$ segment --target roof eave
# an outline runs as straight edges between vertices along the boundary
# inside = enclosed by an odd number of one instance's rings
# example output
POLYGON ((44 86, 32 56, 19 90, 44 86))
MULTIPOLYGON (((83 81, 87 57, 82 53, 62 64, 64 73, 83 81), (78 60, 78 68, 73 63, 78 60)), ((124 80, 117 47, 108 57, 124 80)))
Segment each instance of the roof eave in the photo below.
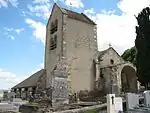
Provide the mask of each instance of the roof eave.
POLYGON ((81 13, 84 17, 90 21, 92 25, 98 25, 86 15, 83 13, 81 13))

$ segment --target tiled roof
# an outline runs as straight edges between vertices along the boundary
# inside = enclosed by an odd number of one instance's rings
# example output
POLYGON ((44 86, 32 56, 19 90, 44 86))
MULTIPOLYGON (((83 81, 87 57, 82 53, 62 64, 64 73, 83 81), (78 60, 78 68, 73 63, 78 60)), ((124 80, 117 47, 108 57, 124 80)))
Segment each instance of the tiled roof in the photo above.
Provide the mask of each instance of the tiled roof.
POLYGON ((63 13, 68 15, 69 18, 75 19, 89 24, 96 25, 96 23, 94 22, 84 14, 82 13, 78 13, 67 9, 61 8, 61 9, 63 13))
POLYGON ((32 75, 28 78, 23 81, 12 88, 12 89, 21 88, 32 87, 36 86, 40 76, 41 76, 46 72, 44 71, 46 70, 42 69, 32 75))

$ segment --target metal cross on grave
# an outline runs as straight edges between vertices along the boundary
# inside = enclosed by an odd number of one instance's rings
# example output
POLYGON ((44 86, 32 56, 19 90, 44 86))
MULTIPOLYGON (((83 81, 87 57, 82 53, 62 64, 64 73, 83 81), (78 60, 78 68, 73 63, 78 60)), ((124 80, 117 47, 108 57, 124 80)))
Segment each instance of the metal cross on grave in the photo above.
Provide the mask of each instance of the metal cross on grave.
POLYGON ((112 104, 114 104, 114 96, 111 97, 112 101, 112 104))

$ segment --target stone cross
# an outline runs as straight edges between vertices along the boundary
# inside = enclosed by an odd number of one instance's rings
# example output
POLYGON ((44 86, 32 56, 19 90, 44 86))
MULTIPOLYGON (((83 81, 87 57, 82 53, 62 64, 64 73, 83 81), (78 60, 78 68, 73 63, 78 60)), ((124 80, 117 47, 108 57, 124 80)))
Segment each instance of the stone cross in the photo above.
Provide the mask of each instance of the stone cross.
POLYGON ((112 47, 111 43, 109 43, 109 48, 112 47))
POLYGON ((114 104, 114 96, 111 97, 112 101, 112 104, 114 104))

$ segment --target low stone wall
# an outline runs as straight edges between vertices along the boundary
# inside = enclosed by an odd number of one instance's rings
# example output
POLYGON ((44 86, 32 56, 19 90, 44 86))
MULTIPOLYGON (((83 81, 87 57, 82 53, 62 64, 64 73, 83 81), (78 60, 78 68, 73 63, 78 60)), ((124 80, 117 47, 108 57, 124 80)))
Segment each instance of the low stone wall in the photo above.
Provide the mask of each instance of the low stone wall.
POLYGON ((75 106, 68 105, 68 107, 63 105, 62 106, 58 106, 59 109, 52 108, 47 106, 46 108, 45 104, 43 107, 39 105, 31 105, 27 104, 25 105, 21 105, 19 109, 20 112, 23 113, 107 113, 107 108, 106 104, 96 105, 86 107, 82 107, 78 105, 73 105, 75 106), (69 108, 65 110, 65 108, 65 107, 69 108), (64 109, 60 108, 63 107, 64 109))
POLYGON ((78 97, 80 101, 89 102, 95 102, 99 101, 103 103, 106 103, 106 99, 105 94, 104 92, 106 91, 100 90, 102 91, 98 90, 91 91, 83 90, 78 93, 78 97))
POLYGON ((131 110, 124 112, 127 113, 150 113, 150 110, 146 110, 140 109, 136 110, 135 108, 135 110, 131 110))
POLYGON ((88 112, 92 110, 96 111, 92 113, 107 113, 107 109, 106 104, 101 104, 103 105, 97 105, 88 107, 84 107, 79 109, 75 109, 63 111, 52 112, 55 113, 90 113, 88 112))
POLYGON ((21 105, 19 108, 19 112, 24 113, 37 113, 37 112, 39 108, 38 106, 34 105, 21 105))

